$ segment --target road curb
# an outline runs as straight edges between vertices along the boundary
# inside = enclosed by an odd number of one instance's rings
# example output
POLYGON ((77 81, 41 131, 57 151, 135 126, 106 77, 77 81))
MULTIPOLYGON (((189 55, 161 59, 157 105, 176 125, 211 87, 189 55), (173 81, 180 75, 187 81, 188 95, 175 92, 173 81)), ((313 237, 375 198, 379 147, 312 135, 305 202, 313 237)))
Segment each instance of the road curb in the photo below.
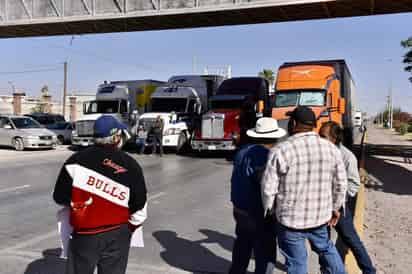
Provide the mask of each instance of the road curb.
MULTIPOLYGON (((361 185, 357 195, 356 203, 353 216, 353 220, 355 228, 361 240, 363 237, 364 220, 365 210, 366 197, 365 190, 365 185, 368 175, 367 171, 365 169, 366 153, 364 145, 364 141, 365 143, 367 138, 367 133, 365 133, 361 146, 360 159, 359 163, 360 165, 359 172, 361 181, 361 185)), ((357 263, 351 251, 348 249, 344 257, 345 268, 349 274, 360 274, 363 272, 359 268, 357 263)))

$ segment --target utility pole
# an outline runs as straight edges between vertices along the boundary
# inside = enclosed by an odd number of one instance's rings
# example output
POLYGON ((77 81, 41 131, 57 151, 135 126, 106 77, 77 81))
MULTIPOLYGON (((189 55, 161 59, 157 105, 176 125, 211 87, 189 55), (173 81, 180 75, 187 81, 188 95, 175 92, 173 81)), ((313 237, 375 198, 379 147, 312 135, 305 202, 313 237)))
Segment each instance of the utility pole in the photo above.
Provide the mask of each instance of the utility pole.
POLYGON ((192 65, 192 74, 196 74, 197 72, 197 56, 193 56, 192 65))
POLYGON ((67 89, 67 65, 68 65, 66 60, 64 63, 64 79, 63 96, 63 117, 65 117, 66 113, 66 105, 67 89))

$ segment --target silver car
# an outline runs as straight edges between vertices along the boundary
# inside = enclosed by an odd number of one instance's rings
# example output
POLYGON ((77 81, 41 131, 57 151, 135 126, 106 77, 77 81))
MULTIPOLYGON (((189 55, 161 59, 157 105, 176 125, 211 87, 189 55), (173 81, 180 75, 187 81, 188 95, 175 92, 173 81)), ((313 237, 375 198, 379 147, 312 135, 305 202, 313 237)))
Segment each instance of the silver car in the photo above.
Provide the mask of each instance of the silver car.
POLYGON ((57 141, 57 136, 52 132, 44 128, 37 122, 31 118, 23 116, 0 115, 0 146, 10 146, 14 147, 17 151, 21 151, 27 148, 55 148, 57 141))

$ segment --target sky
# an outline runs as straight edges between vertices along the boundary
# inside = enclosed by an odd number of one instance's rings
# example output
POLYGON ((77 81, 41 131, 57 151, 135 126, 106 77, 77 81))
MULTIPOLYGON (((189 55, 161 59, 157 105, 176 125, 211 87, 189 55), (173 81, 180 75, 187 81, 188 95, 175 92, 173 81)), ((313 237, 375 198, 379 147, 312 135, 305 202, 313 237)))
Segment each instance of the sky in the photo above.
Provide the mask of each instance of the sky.
POLYGON ((371 114, 383 109, 391 85, 393 90, 394 105, 412 113, 412 84, 408 80, 408 74, 403 70, 402 57, 407 51, 400 46, 400 41, 412 36, 412 13, 406 14, 279 23, 191 29, 71 36, 31 38, 18 38, 1 40, 0 85, 0 95, 12 94, 12 86, 29 95, 39 95, 41 87, 46 84, 55 98, 61 98, 63 86, 63 62, 68 61, 68 92, 94 93, 98 84, 106 80, 154 79, 166 81, 170 76, 192 73, 195 66, 197 72, 201 73, 206 65, 232 65, 232 76, 254 76, 264 68, 276 70, 283 62, 325 59, 346 59, 356 84, 356 108, 371 114))

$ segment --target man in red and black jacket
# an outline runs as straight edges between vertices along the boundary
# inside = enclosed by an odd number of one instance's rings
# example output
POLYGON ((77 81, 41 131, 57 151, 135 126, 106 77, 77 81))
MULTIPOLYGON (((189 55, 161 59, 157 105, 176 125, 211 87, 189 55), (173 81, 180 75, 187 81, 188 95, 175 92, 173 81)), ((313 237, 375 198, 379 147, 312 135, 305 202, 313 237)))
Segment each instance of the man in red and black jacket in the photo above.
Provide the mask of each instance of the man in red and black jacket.
POLYGON ((65 163, 58 177, 54 190, 53 197, 56 203, 70 207, 70 222, 74 230, 69 246, 69 251, 66 274, 93 274, 97 265, 99 274, 124 274, 126 270, 131 236, 132 232, 143 223, 146 218, 146 211, 147 193, 142 169, 134 159, 118 149, 125 126, 119 122, 112 116, 104 115, 95 122, 94 131, 96 145, 73 155, 65 163))

